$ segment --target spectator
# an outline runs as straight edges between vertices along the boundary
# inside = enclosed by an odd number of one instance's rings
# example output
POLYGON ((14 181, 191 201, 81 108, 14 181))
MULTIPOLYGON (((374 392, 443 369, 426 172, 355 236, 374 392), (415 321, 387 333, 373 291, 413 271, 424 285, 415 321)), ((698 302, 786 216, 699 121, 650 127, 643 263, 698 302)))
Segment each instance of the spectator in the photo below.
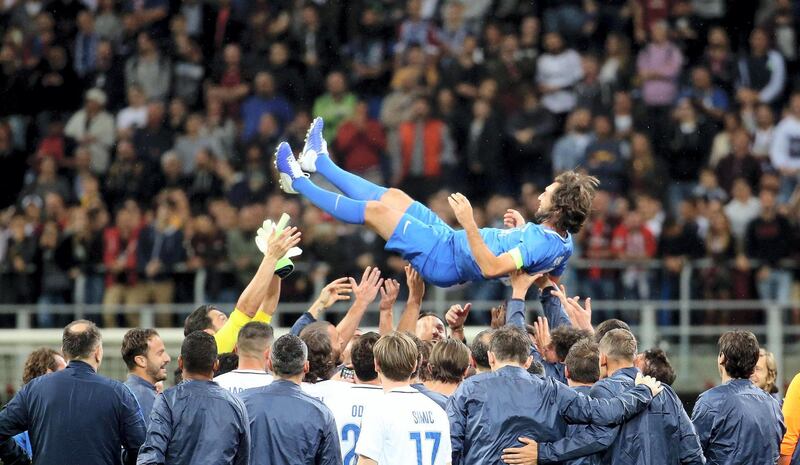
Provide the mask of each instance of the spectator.
POLYGON ((219 99, 226 106, 226 115, 230 117, 240 114, 239 105, 242 99, 247 96, 250 91, 250 87, 247 81, 249 77, 242 63, 241 48, 236 44, 228 44, 223 50, 222 58, 220 63, 216 63, 213 67, 211 83, 208 88, 207 93, 207 98, 219 99))
POLYGON ((326 79, 326 93, 317 98, 314 102, 313 109, 313 114, 317 116, 323 117, 326 123, 324 131, 324 137, 329 140, 334 140, 336 133, 340 124, 353 115, 355 108, 357 99, 353 94, 348 91, 344 73, 336 71, 329 74, 326 79))
POLYGON ((147 123, 148 112, 147 101, 144 92, 139 85, 134 85, 127 89, 127 98, 128 106, 122 109, 116 116, 116 128, 121 139, 129 139, 135 130, 145 127, 147 123))
POLYGON ((454 145, 446 125, 440 120, 432 116, 429 101, 424 97, 419 97, 415 100, 412 110, 412 119, 401 124, 395 137, 390 142, 389 151, 393 164, 393 185, 401 184, 404 191, 408 192, 418 198, 424 198, 436 188, 437 181, 441 179, 444 166, 450 166, 455 162, 454 145))
POLYGON ((232 465, 244 465, 249 463, 250 453, 250 433, 247 412, 241 400, 212 381, 214 371, 218 366, 216 342, 212 336, 202 331, 196 331, 187 335, 183 342, 178 363, 182 371, 183 382, 167 390, 156 398, 150 418, 150 425, 137 464, 142 465, 154 465, 165 463, 185 465, 199 463, 214 463, 232 465))
POLYGON ((123 26, 116 8, 115 0, 98 0, 98 5, 97 14, 95 20, 95 30, 98 36, 103 40, 107 40, 115 43, 121 37, 123 26))
POLYGON ((628 161, 628 184, 630 189, 635 193, 649 192, 659 195, 663 192, 666 181, 662 175, 665 169, 663 161, 654 155, 649 137, 643 133, 637 132, 631 135, 630 142, 630 158, 628 161))
POLYGON ((724 207, 724 211, 731 224, 731 230, 738 241, 744 241, 747 229, 750 222, 758 216, 761 210, 760 200, 752 195, 752 189, 746 179, 740 178, 734 180, 731 192, 732 200, 724 207))
POLYGON ((571 111, 576 106, 576 96, 573 88, 583 77, 580 55, 574 50, 566 47, 562 36, 555 32, 549 32, 545 37, 544 43, 546 52, 537 59, 537 68, 536 81, 539 91, 542 95, 542 104, 547 110, 556 115, 562 115, 571 111))
POLYGON ((133 464, 145 436, 145 425, 136 399, 122 383, 100 376, 97 372, 103 358, 102 340, 98 328, 89 321, 79 320, 69 324, 64 330, 62 345, 68 365, 65 369, 37 382, 26 384, 0 413, 0 443, 17 433, 27 430, 33 438, 33 456, 38 463, 63 463, 65 458, 83 464, 133 464), (83 444, 80 448, 74 448, 77 443, 83 444), (90 433, 92 441, 85 440, 90 433), (98 429, 98 423, 105 426, 98 429))
POLYGON ((104 188, 105 198, 112 211, 117 209, 126 199, 140 199, 147 193, 143 187, 147 185, 146 172, 146 166, 137 156, 134 146, 130 141, 122 140, 117 145, 117 151, 115 159, 111 164, 105 177, 105 184, 104 188))
POLYGON ((207 210, 207 203, 212 199, 219 198, 222 194, 222 183, 216 173, 216 168, 217 162, 206 148, 202 148, 196 151, 194 158, 194 167, 191 179, 187 186, 186 192, 190 199, 192 209, 193 213, 207 210))
POLYGON ((48 48, 44 58, 32 72, 30 78, 33 82, 31 95, 32 99, 28 104, 28 112, 38 113, 37 125, 41 128, 45 127, 47 123, 55 119, 65 118, 70 113, 79 105, 81 93, 81 83, 74 71, 69 65, 68 56, 63 47, 55 45, 48 48))
POLYGON ((648 124, 653 140, 661 141, 665 132, 665 125, 668 120, 670 106, 675 100, 678 94, 678 84, 677 80, 684 60, 682 53, 669 39, 670 30, 666 21, 657 21, 650 26, 650 41, 639 53, 637 60, 637 73, 641 81, 642 99, 647 108, 648 116, 648 124))
POLYGON ((796 142, 800 136, 800 92, 795 92, 791 96, 787 113, 775 128, 770 153, 770 159, 773 167, 778 170, 781 175, 781 200, 787 200, 798 184, 798 173, 800 173, 800 147, 796 142))
MULTIPOLYGON (((346 52, 351 61, 352 73, 350 77, 354 89, 361 95, 378 96, 384 93, 385 83, 387 76, 387 59, 389 52, 387 42, 387 34, 382 13, 373 5, 367 4, 361 13, 360 22, 357 35, 346 45, 346 52)), ((452 32, 452 40, 460 44, 463 38, 457 34, 461 30, 457 29, 452 32)), ((451 7, 447 5, 448 10, 459 10, 463 8, 459 5, 451 7)))
POLYGON ((201 90, 205 75, 205 70, 201 48, 196 42, 186 37, 182 37, 177 43, 176 58, 173 64, 173 78, 174 82, 173 95, 185 101, 191 108, 195 108, 199 105, 201 98, 201 90))
POLYGON ((6 246, 3 268, 3 290, 4 300, 9 303, 33 303, 36 293, 35 273, 37 269, 35 260, 37 251, 36 239, 26 232, 25 216, 16 215, 11 218, 9 226, 10 232, 6 246))
POLYGON ((738 65, 737 88, 737 100, 746 107, 751 107, 760 102, 775 105, 780 105, 780 98, 783 94, 786 80, 786 73, 784 57, 777 50, 771 49, 770 39, 767 31, 757 27, 750 34, 750 50, 739 59, 738 65))
POLYGON ((171 359, 162 340, 157 331, 149 329, 134 328, 125 333, 120 351, 124 362, 128 370, 128 375, 125 384, 135 396, 140 407, 146 426, 150 425, 150 415, 157 393, 156 383, 166 381, 167 373, 166 367, 171 359))
MULTIPOLYGON (((175 225, 173 217, 175 209, 172 199, 161 202, 157 207, 155 217, 152 224, 142 229, 139 235, 136 262, 140 280, 135 293, 137 301, 141 304, 151 302, 164 305, 173 303, 175 291, 174 273, 177 265, 183 263, 186 257, 186 252, 183 245, 183 233, 179 224, 175 225)), ((156 320, 157 326, 162 327, 170 326, 171 315, 166 313, 156 313, 156 320)))
POLYGON ((733 181, 738 178, 742 178, 746 179, 752 188, 756 187, 761 176, 761 165, 757 159, 750 154, 750 135, 743 129, 734 133, 732 141, 732 152, 720 161, 715 170, 721 187, 730 194, 733 186, 733 181))
POLYGON ((163 102, 149 102, 147 108, 147 121, 146 126, 135 131, 133 139, 134 146, 140 159, 151 167, 159 165, 163 153, 172 148, 173 136, 165 125, 165 108, 163 102))
POLYGON ((367 101, 358 101, 353 117, 342 123, 338 130, 335 142, 336 151, 344 169, 348 171, 358 173, 367 178, 378 179, 382 162, 385 156, 387 141, 385 132, 379 122, 369 117, 367 101))
POLYGON ((602 85, 599 80, 599 66, 598 57, 591 55, 587 55, 581 58, 582 64, 583 76, 582 80, 575 85, 575 90, 577 98, 577 106, 585 107, 591 109, 595 114, 603 110, 603 90, 602 85))
POLYGON ((723 124, 722 130, 717 132, 713 139, 708 166, 715 168, 721 159, 729 155, 732 151, 732 140, 735 133, 743 128, 742 118, 739 113, 733 112, 729 112, 724 115, 722 120, 723 124))
POLYGON ((586 109, 579 108, 570 114, 566 122, 566 134, 557 140, 553 148, 552 155, 552 160, 553 174, 557 175, 565 171, 572 170, 582 165, 585 161, 586 149, 592 141, 591 127, 592 117, 591 113, 586 109))
MULTIPOLYGON (((604 54, 605 58, 601 64, 598 77, 600 82, 603 87, 604 93, 612 95, 617 91, 627 89, 631 87, 631 82, 635 73, 633 60, 631 56, 630 45, 630 41, 624 36, 617 33, 611 33, 606 38, 604 54)), ((605 95, 605 100, 609 97, 605 95)))
POLYGON ((336 38, 329 32, 329 28, 324 26, 317 6, 313 4, 305 4, 301 10, 299 19, 302 27, 294 33, 293 40, 298 49, 297 54, 304 65, 309 79, 312 83, 321 81, 320 77, 324 75, 338 60, 337 50, 338 46, 336 38))
POLYGON ((185 133, 175 139, 175 144, 172 151, 180 160, 184 175, 191 175, 195 170, 195 162, 198 152, 202 151, 207 153, 212 152, 216 156, 221 155, 222 149, 216 145, 214 140, 206 135, 202 115, 197 113, 192 113, 186 120, 186 129, 185 133))
POLYGON ((259 211, 259 207, 253 204, 242 206, 239 212, 239 216, 238 227, 226 231, 226 241, 230 259, 232 261, 239 283, 239 287, 243 289, 247 284, 255 273, 261 261, 261 255, 252 238, 261 224, 262 216, 259 211))
MULTIPOLYGON (((612 237, 615 227, 615 219, 611 217, 610 210, 611 197, 607 191, 601 190, 596 193, 593 203, 593 207, 586 225, 580 234, 581 246, 587 259, 594 260, 613 259, 613 253, 611 248, 612 242, 612 237)), ((583 281, 585 283, 586 295, 590 295, 599 300, 612 298, 615 294, 615 274, 613 270, 609 270, 602 267, 591 267, 586 271, 586 275, 583 281)))
POLYGON ((760 215, 748 224, 745 239, 745 248, 748 258, 755 259, 760 262, 756 276, 756 283, 760 298, 765 301, 777 301, 782 303, 789 302, 792 278, 792 273, 779 265, 779 261, 789 256, 796 241, 795 232, 786 218, 777 211, 777 197, 776 193, 766 189, 762 189, 759 195, 760 205, 760 215))
POLYGON ((408 48, 415 45, 423 48, 425 52, 430 52, 434 47, 432 40, 435 36, 435 25, 422 16, 422 8, 423 2, 420 0, 409 0, 407 3, 406 17, 400 25, 398 33, 397 42, 395 46, 395 54, 399 56, 408 48))
MULTIPOLYGON (((103 299, 103 320, 105 328, 112 328, 117 326, 117 306, 122 304, 131 305, 138 301, 135 293, 138 280, 137 271, 137 251, 139 231, 139 226, 136 219, 130 210, 121 207, 116 213, 115 225, 106 229, 103 235, 104 250, 103 259, 106 270, 106 287, 103 299)), ((131 314, 126 314, 127 323, 128 327, 136 327, 135 320, 131 314)))
MULTIPOLYGON (((146 32, 140 32, 137 37, 137 53, 127 60, 125 67, 126 87, 136 84, 142 88, 148 100, 158 100, 163 102, 168 98, 171 81, 171 64, 169 59, 161 54, 152 36, 146 32)), ((150 0, 159 2, 162 0, 150 0)))
POLYGON ((244 26, 239 19, 234 10, 234 3, 230 0, 221 0, 217 5, 213 5, 206 23, 202 25, 202 31, 205 35, 204 39, 205 43, 205 56, 210 57, 215 56, 228 45, 238 43, 243 32, 244 26))
POLYGON ((701 66, 693 68, 691 75, 691 86, 684 89, 679 98, 687 98, 694 102, 695 106, 711 118, 715 120, 720 120, 729 107, 728 95, 719 87, 713 84, 712 77, 708 69, 701 66))
POLYGON ((96 221, 102 207, 92 207, 92 209, 80 208, 74 208, 71 212, 71 219, 62 241, 62 246, 68 256, 67 262, 70 266, 69 273, 70 279, 75 279, 79 276, 84 277, 84 286, 82 290, 76 288, 75 303, 98 304, 102 302, 104 290, 104 281, 102 273, 103 259, 103 244, 102 233, 93 227, 92 218, 96 221), (78 295, 82 295, 82 299, 78 299, 78 295))
POLYGON ((254 83, 254 95, 245 100, 242 106, 242 118, 244 126, 242 136, 244 141, 255 135, 259 122, 264 114, 272 114, 279 124, 278 127, 280 131, 287 126, 294 117, 292 108, 285 98, 281 95, 276 93, 275 84, 274 80, 271 74, 267 72, 260 72, 255 76, 254 83))
POLYGON ((549 153, 552 147, 557 130, 555 118, 545 109, 541 106, 539 96, 531 89, 527 89, 523 92, 522 101, 522 109, 508 119, 506 133, 512 142, 512 153, 508 155, 511 159, 516 172, 511 174, 522 180, 534 179, 542 185, 547 182, 542 179, 536 179, 537 175, 541 178, 549 175, 550 171, 546 169, 550 161, 549 153))
POLYGON ((55 320, 49 310, 52 305, 64 304, 70 301, 72 289, 68 273, 70 267, 68 251, 62 245, 58 224, 53 221, 49 221, 44 224, 39 240, 36 261, 36 267, 39 274, 40 283, 37 287, 39 291, 38 304, 38 326, 43 327, 52 327, 55 320))
MULTIPOLYGON (((621 224, 614 229, 611 244, 611 249, 615 259, 630 261, 643 261, 654 257, 657 251, 657 243, 656 239, 643 222, 640 212, 634 210, 627 213, 621 224)), ((646 299, 650 297, 650 279, 648 271, 639 266, 632 265, 622 271, 621 280, 626 299, 646 299)))
POLYGON ((594 116, 594 137, 587 147, 584 158, 585 162, 585 168, 588 174, 603 179, 603 185, 604 189, 615 195, 622 194, 627 184, 625 160, 623 158, 623 148, 621 142, 614 138, 612 123, 608 117, 604 115, 594 116))
POLYGON ((774 137, 775 123, 775 115, 769 105, 764 104, 760 104, 756 107, 754 124, 749 122, 747 124, 748 129, 751 133, 753 137, 753 142, 751 151, 754 157, 758 159, 762 166, 762 171, 765 167, 770 166, 770 152, 774 137))
POLYGON ((76 73, 81 78, 93 71, 96 63, 96 50, 100 39, 99 35, 95 32, 95 21, 94 17, 90 11, 84 10, 77 14, 77 21, 78 33, 75 38, 75 42, 73 56, 73 65, 76 73))
POLYGON ((469 188, 471 193, 470 197, 481 199, 486 198, 489 193, 506 190, 506 184, 496 182, 505 177, 499 162, 502 155, 502 144, 499 118, 493 110, 489 102, 478 98, 473 105, 472 118, 470 125, 465 150, 467 168, 468 174, 465 187, 469 188))
POLYGON ((696 110, 689 100, 683 99, 678 102, 673 114, 673 121, 669 143, 668 159, 670 168, 669 173, 673 182, 669 188, 669 199, 674 209, 682 199, 687 198, 697 181, 700 168, 706 165, 709 150, 710 128, 706 122, 698 117, 696 110))
POLYGON ((100 89, 91 89, 86 93, 85 104, 84 108, 75 113, 68 121, 64 131, 66 136, 70 137, 78 144, 88 148, 91 154, 91 167, 94 172, 104 174, 107 170, 110 163, 110 149, 114 142, 114 119, 104 108, 106 104, 106 94, 100 89))
POLYGON ((124 65, 114 52, 114 44, 109 40, 103 39, 98 42, 96 49, 96 56, 94 69, 84 77, 84 88, 97 88, 105 92, 107 99, 107 107, 109 111, 115 112, 120 110, 124 104, 125 96, 124 90, 127 88, 125 84, 125 70, 124 65))

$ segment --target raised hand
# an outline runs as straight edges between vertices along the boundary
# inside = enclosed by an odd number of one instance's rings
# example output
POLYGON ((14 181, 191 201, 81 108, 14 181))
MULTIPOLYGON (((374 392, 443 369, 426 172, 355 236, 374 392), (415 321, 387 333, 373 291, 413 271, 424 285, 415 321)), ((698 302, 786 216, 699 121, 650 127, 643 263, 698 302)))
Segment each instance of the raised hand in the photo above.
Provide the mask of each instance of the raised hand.
POLYGON ((380 290, 381 298, 379 306, 381 311, 392 309, 398 297, 400 289, 400 285, 398 281, 393 279, 386 279, 383 284, 383 286, 380 290))
POLYGON ((539 274, 531 275, 520 269, 521 270, 516 270, 510 274, 510 280, 512 288, 512 298, 524 300, 530 287, 544 276, 540 272, 539 274))
POLYGON ((404 268, 406 276, 406 283, 409 289, 409 300, 422 301, 425 293, 425 284, 420 274, 410 265, 406 265, 404 268))
POLYGON ((552 294, 558 297, 573 325, 578 328, 587 330, 594 332, 591 322, 592 309, 591 306, 591 298, 587 298, 585 302, 585 308, 579 304, 580 297, 576 296, 571 298, 567 297, 565 286, 561 285, 559 290, 553 290, 552 294))
POLYGON ((445 319, 450 329, 454 331, 459 330, 463 328, 467 317, 471 309, 471 303, 468 303, 463 306, 457 304, 450 307, 446 314, 445 319))
POLYGON ((498 329, 506 324, 506 310, 505 303, 501 303, 499 306, 491 308, 490 312, 491 314, 491 320, 490 327, 493 329, 498 329))
POLYGON ((521 227, 525 225, 525 221, 523 217, 520 212, 514 209, 507 209, 503 219, 505 227, 510 228, 521 227))
POLYGON ((638 373, 635 380, 635 385, 646 385, 650 390, 653 396, 654 397, 664 390, 662 383, 653 378, 649 376, 645 376, 640 373, 638 373))
POLYGON ((468 199, 462 193, 453 193, 448 198, 448 202, 453 210, 457 220, 462 227, 466 228, 474 224, 473 209, 468 199))
POLYGON ((368 305, 374 301, 382 285, 384 280, 380 278, 381 271, 376 267, 367 266, 362 276, 361 282, 357 283, 353 278, 348 278, 349 281, 354 291, 355 299, 356 303, 368 305))
POLYGON ((533 323, 535 334, 536 343, 539 351, 545 359, 551 363, 557 361, 554 353, 550 346, 551 346, 551 338, 548 320, 546 317, 538 317, 536 322, 533 323))
POLYGON ((300 241, 302 233, 295 227, 290 227, 292 228, 285 229, 278 235, 272 235, 267 242, 267 253, 268 257, 277 261, 283 257, 291 248, 296 246, 300 241))
POLYGON ((344 277, 335 280, 325 286, 321 292, 315 303, 314 307, 318 307, 321 309, 327 309, 337 302, 340 301, 350 300, 351 296, 349 295, 352 291, 352 286, 348 281, 349 278, 344 277))

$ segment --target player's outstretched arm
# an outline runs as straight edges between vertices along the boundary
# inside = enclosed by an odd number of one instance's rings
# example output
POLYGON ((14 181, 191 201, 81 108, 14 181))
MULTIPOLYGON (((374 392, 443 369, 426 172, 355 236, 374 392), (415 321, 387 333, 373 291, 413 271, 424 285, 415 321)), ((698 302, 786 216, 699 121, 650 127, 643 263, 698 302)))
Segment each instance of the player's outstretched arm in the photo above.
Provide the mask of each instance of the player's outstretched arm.
POLYGON ((375 299, 384 281, 380 277, 380 270, 376 267, 367 267, 364 272, 361 280, 358 284, 353 278, 349 278, 350 284, 353 290, 354 296, 354 301, 347 313, 337 326, 340 339, 340 350, 344 351, 347 344, 354 335, 367 308, 375 299))
POLYGON ((397 331, 402 332, 408 332, 412 334, 416 333, 416 325, 420 315, 422 301, 425 293, 425 284, 420 274, 409 265, 405 265, 405 270, 406 278, 409 291, 408 300, 397 327, 397 331))
POLYGON ((509 252, 504 253, 497 257, 488 247, 480 235, 479 230, 473 216, 473 211, 470 202, 466 197, 459 193, 454 193, 447 199, 454 212, 459 223, 466 232, 470 250, 484 277, 489 278, 494 278, 506 275, 511 272, 521 267, 509 252))
POLYGON ((274 274, 269 284, 267 292, 254 318, 254 321, 259 321, 270 324, 277 309, 281 291, 281 278, 274 274))
POLYGON ((393 279, 386 279, 383 286, 380 290, 381 296, 379 307, 380 312, 379 327, 379 334, 384 335, 393 331, 393 309, 399 293, 400 287, 399 282, 393 279))

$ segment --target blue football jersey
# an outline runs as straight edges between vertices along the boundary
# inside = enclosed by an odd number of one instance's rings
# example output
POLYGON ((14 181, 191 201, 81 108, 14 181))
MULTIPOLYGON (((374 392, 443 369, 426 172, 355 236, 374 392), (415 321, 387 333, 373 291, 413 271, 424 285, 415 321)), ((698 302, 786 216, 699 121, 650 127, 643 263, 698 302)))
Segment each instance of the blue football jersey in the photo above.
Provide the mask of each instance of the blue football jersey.
MULTIPOLYGON (((507 252, 511 253, 518 267, 530 274, 541 273, 549 273, 555 276, 560 276, 564 272, 567 262, 573 251, 573 242, 570 234, 565 238, 553 230, 533 223, 528 223, 522 227, 506 229, 490 228, 484 228, 480 230, 481 236, 491 251, 497 256, 507 252)), ((472 281, 484 279, 478 265, 473 256, 469 246, 465 232, 462 230, 455 233, 454 241, 456 262, 461 278, 465 281, 472 281)))

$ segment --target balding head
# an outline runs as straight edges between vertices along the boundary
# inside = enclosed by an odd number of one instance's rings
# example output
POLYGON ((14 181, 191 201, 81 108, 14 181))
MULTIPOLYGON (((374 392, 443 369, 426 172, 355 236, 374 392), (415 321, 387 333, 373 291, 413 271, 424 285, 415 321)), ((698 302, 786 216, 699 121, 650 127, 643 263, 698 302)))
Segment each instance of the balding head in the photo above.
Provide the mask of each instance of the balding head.
POLYGON ((62 351, 65 357, 68 361, 77 360, 86 362, 96 368, 100 365, 102 358, 102 339, 99 330, 95 324, 87 320, 78 320, 71 323, 64 328, 62 340, 62 351))

